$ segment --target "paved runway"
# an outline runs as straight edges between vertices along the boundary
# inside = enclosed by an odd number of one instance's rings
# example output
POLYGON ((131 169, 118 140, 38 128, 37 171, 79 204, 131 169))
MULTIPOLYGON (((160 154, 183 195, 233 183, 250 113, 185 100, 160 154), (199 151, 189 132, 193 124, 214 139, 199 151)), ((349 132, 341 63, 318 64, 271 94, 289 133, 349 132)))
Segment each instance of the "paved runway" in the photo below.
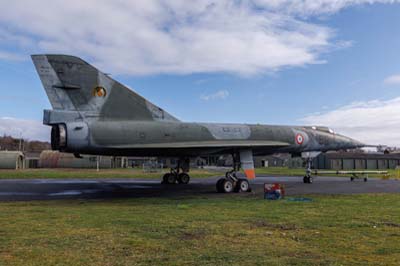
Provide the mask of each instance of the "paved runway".
MULTIPOLYGON (((206 179, 193 179, 189 185, 162 185, 159 180, 139 179, 92 179, 88 180, 68 179, 0 180, 0 201, 29 200, 44 200, 63 199, 86 198, 96 199, 107 198, 116 198, 165 197, 169 198, 178 197, 189 197, 195 195, 203 195, 209 197, 217 197, 228 196, 225 194, 216 193, 215 184, 218 178, 208 178, 206 179)), ((306 184, 302 183, 302 178, 298 177, 258 177, 252 183, 253 193, 263 195, 263 183, 280 183, 285 184, 287 195, 322 194, 343 194, 366 193, 400 193, 400 181, 394 180, 369 179, 367 183, 360 180, 350 182, 348 178, 338 177, 321 177, 315 178, 314 184, 306 184)), ((248 193, 231 194, 245 197, 248 193)))

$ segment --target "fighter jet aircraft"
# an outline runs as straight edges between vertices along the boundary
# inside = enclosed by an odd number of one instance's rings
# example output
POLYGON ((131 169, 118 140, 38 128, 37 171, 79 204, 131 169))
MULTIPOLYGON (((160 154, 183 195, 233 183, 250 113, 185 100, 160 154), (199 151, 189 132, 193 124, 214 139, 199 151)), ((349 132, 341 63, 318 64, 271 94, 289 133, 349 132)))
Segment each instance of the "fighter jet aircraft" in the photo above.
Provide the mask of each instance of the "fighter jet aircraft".
MULTIPOLYGON (((333 150, 354 149, 365 145, 353 139, 340 135, 325 127, 291 126, 236 124, 182 122, 161 108, 155 105, 78 57, 66 55, 33 55, 32 59, 52 106, 53 110, 44 110, 44 124, 52 127, 51 134, 52 149, 64 152, 73 153, 78 157, 83 154, 122 156, 143 156, 174 157, 178 158, 178 166, 163 176, 163 182, 169 184, 181 183, 185 184, 189 183, 189 161, 192 157, 230 154, 233 158, 233 169, 217 182, 217 191, 227 193, 251 190, 248 180, 255 178, 253 156, 280 153, 300 154, 304 152, 322 152, 333 150), (238 178, 236 172, 242 168, 247 178, 238 178)), ((309 169, 304 178, 305 183, 312 183, 311 171, 309 169)))

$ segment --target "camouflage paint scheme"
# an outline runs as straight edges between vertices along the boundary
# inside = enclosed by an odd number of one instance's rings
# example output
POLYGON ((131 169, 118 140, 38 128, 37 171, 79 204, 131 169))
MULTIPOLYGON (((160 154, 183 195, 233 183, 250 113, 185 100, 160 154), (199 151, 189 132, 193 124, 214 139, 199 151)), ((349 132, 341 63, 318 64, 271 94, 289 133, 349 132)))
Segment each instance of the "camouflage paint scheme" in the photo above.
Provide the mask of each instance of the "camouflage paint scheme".
POLYGON ((252 159, 252 155, 263 155, 275 153, 299 153, 309 151, 321 151, 349 149, 365 146, 362 143, 335 133, 324 127, 289 126, 234 124, 200 123, 188 123, 180 121, 173 116, 79 58, 65 55, 33 55, 32 59, 54 110, 44 110, 44 124, 53 126, 52 141, 54 148, 65 152, 102 155, 127 156, 160 156, 187 157, 216 154, 227 154, 242 153, 247 160, 252 159), (53 135, 60 133, 53 128, 60 125, 64 126, 66 132, 62 137, 53 135), (61 138, 65 138, 65 143, 55 143, 61 138))

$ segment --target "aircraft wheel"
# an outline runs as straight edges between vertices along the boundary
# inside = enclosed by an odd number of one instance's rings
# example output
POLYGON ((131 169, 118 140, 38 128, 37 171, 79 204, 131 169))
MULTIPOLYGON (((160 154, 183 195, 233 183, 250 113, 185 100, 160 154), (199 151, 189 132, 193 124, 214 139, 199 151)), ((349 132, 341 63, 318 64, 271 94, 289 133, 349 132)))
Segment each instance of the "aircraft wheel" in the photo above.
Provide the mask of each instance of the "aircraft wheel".
POLYGON ((303 181, 304 183, 308 183, 309 184, 313 183, 313 177, 311 176, 304 176, 303 181))
POLYGON ((367 182, 368 180, 368 178, 364 178, 364 182, 367 182))
POLYGON ((225 180, 225 178, 222 178, 218 180, 216 184, 216 188, 218 193, 223 193, 224 191, 222 185, 222 184, 225 180))
POLYGON ((177 180, 176 175, 169 173, 168 173, 164 175, 163 180, 164 182, 162 183, 167 184, 175 184, 177 180))
POLYGON ((163 175, 162 180, 162 184, 167 184, 168 180, 168 175, 169 177, 170 173, 167 173, 163 175))
POLYGON ((350 177, 350 181, 353 182, 354 181, 354 177, 350 177))
POLYGON ((234 184, 231 180, 225 179, 222 183, 222 188, 224 193, 230 193, 234 191, 234 184))
POLYGON ((179 184, 188 184, 190 180, 190 176, 189 175, 185 173, 180 173, 182 174, 179 174, 177 179, 179 184))
POLYGON ((250 189, 250 185, 247 179, 239 179, 239 180, 236 185, 235 188, 235 192, 248 192, 250 189))

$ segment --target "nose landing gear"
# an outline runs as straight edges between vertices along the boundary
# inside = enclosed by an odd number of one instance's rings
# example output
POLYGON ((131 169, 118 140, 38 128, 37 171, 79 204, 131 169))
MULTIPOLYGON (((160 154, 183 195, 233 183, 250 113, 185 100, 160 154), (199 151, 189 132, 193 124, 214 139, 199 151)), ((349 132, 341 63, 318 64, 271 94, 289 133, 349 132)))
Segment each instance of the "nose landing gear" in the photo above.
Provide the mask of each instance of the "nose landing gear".
POLYGON ((303 177, 303 182, 306 183, 310 184, 313 183, 313 178, 314 177, 310 176, 307 175, 303 177))
POLYGON ((305 183, 312 184, 313 182, 313 177, 311 175, 312 171, 311 170, 311 166, 312 160, 311 158, 307 158, 307 165, 306 174, 303 179, 304 184, 305 183))

